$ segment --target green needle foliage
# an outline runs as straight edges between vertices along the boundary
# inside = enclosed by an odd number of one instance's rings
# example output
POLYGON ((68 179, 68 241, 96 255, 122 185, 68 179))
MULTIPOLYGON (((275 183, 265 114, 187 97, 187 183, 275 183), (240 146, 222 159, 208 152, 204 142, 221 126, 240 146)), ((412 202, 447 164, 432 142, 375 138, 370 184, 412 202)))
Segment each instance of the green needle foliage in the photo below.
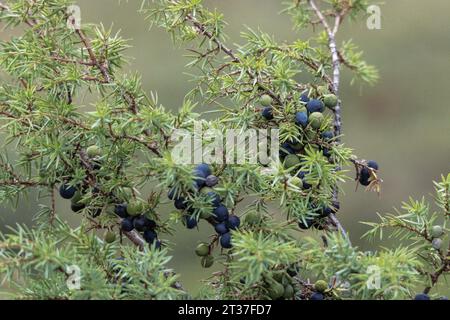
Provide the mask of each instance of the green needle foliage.
POLYGON ((295 121, 297 113, 306 108, 301 95, 322 99, 327 95, 339 96, 340 67, 353 73, 353 80, 374 84, 378 77, 376 69, 365 62, 359 49, 350 40, 337 44, 335 36, 342 20, 363 18, 369 3, 363 0, 285 1, 283 13, 291 16, 295 31, 313 27, 316 31, 311 38, 281 43, 264 31, 247 28, 241 34, 241 44, 229 46, 225 32, 227 24, 222 14, 203 5, 201 0, 165 0, 143 1, 140 11, 152 26, 166 29, 176 45, 187 46, 189 62, 187 66, 195 84, 176 113, 167 110, 158 102, 157 93, 147 94, 142 88, 139 75, 125 73, 127 42, 117 33, 100 25, 69 26, 72 20, 67 11, 72 2, 68 0, 0 0, 0 22, 5 30, 16 27, 21 34, 0 42, 0 72, 5 80, 0 85, 0 132, 2 139, 0 157, 0 203, 16 207, 34 189, 39 203, 32 228, 19 225, 0 235, 0 278, 11 297, 21 299, 182 299, 186 298, 227 299, 308 299, 318 290, 328 299, 409 299, 419 290, 429 293, 449 272, 448 230, 447 224, 450 213, 450 174, 436 185, 436 203, 440 211, 434 214, 424 200, 407 204, 396 214, 380 215, 381 223, 370 223, 367 237, 383 237, 388 228, 404 245, 375 252, 363 252, 354 247, 335 214, 339 208, 339 193, 342 183, 349 179, 345 167, 353 163, 359 180, 370 190, 379 192, 381 181, 378 170, 341 143, 340 100, 312 125, 300 126, 295 121), (204 130, 213 128, 222 133, 229 129, 280 129, 280 144, 297 147, 299 160, 289 167, 281 160, 266 166, 251 163, 235 164, 214 163, 211 169, 221 182, 213 189, 231 214, 241 217, 241 226, 231 230, 231 248, 219 249, 224 237, 212 236, 207 244, 210 252, 200 262, 205 268, 218 261, 223 265, 222 271, 214 274, 197 297, 185 291, 176 270, 169 269, 170 249, 176 245, 166 241, 165 236, 173 233, 177 224, 188 224, 187 213, 201 229, 214 223, 214 198, 207 192, 195 189, 193 166, 176 164, 171 153, 176 143, 171 137, 178 128, 192 132, 198 123, 204 130), (147 233, 127 230, 117 210, 125 203, 129 214, 136 213, 156 225, 147 233), (79 225, 74 227, 63 221, 56 207, 57 190, 71 199, 71 209, 79 214, 79 225), (189 204, 174 213, 167 214, 168 190, 177 198, 183 196, 189 204), (214 120, 196 110, 198 105, 213 106, 219 114, 214 120), (263 119, 260 99, 270 103, 273 119, 263 119), (317 238, 299 237, 299 227, 316 229, 317 238), (333 138, 323 138, 326 131, 333 131, 333 138), (314 285, 316 280, 323 280, 328 285, 314 285), (276 215, 268 206, 280 208, 276 215), (371 269, 378 272, 374 279, 371 269))

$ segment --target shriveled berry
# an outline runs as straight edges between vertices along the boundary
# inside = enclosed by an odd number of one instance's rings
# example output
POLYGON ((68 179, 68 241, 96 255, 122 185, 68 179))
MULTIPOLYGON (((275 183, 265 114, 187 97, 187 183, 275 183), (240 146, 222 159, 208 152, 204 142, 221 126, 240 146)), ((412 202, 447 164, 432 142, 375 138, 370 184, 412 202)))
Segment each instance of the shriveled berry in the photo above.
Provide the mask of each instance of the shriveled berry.
POLYGON ((228 220, 229 216, 229 214, 228 210, 225 206, 221 205, 214 209, 213 213, 217 221, 222 222, 228 220))
POLYGON ((215 224, 215 228, 216 234, 217 232, 220 236, 221 235, 225 234, 229 232, 229 230, 226 224, 222 222, 223 223, 220 223, 216 225, 215 224))
POLYGON ((260 100, 260 104, 265 107, 267 107, 271 105, 273 101, 272 97, 266 94, 265 94, 261 96, 260 100))
POLYGON ((64 184, 60 186, 59 192, 61 197, 65 199, 69 199, 73 198, 73 197, 77 191, 78 190, 74 187, 69 185, 66 185, 64 184))
POLYGON ((219 178, 217 176, 213 175, 210 175, 206 177, 205 183, 207 187, 213 187, 217 185, 219 181, 219 178))
POLYGON ((239 228, 240 224, 240 218, 238 216, 234 215, 233 215, 231 216, 230 216, 227 222, 227 227, 232 230, 235 230, 239 228))
POLYGON ((195 252, 197 256, 203 257, 209 255, 210 249, 209 245, 206 243, 200 243, 196 248, 195 252))
POLYGON ((232 248, 231 238, 231 234, 230 233, 226 233, 220 237, 220 243, 223 249, 228 249, 232 248))
POLYGON ((272 107, 266 107, 261 111, 261 115, 267 120, 272 120, 274 118, 273 113, 272 107))
POLYGON ((324 111, 324 105, 322 101, 315 99, 313 99, 309 101, 306 106, 307 109, 310 114, 313 113, 318 112, 320 113, 324 111))

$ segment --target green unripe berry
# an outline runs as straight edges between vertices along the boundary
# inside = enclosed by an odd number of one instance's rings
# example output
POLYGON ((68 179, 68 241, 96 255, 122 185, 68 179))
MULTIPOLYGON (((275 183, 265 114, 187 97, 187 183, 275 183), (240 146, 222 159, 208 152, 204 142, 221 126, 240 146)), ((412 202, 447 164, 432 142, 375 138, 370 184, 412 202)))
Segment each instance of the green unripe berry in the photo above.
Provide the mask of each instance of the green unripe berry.
POLYGON ((281 284, 277 282, 272 280, 271 282, 270 280, 269 287, 267 288, 268 296, 273 300, 275 300, 281 298, 284 294, 284 286, 281 284))
POLYGON ((313 112, 315 113, 310 114, 309 118, 309 122, 312 128, 317 130, 320 129, 321 126, 324 120, 324 117, 322 113, 318 112, 313 112))
POLYGON ((317 90, 318 95, 323 96, 329 93, 329 91, 327 87, 325 86, 318 86, 316 92, 317 90))
POLYGON ((436 238, 432 240, 432 247, 437 250, 440 250, 442 246, 443 240, 439 238, 436 238))
POLYGON ((88 157, 93 158, 100 156, 101 156, 102 152, 101 148, 95 145, 92 145, 86 149, 86 154, 87 152, 88 157))
POLYGON ((272 276, 274 280, 278 282, 278 283, 282 283, 284 274, 284 271, 275 271, 272 276))
POLYGON ((214 263, 214 257, 210 255, 203 257, 201 261, 201 264, 203 268, 210 268, 214 263))
POLYGON ((443 233, 443 228, 441 226, 437 225, 436 225, 432 227, 431 234, 433 238, 437 238, 441 236, 443 233))
POLYGON ((265 107, 271 106, 271 105, 273 101, 272 97, 268 96, 270 95, 264 94, 266 95, 261 96, 260 100, 260 104, 265 107))
POLYGON ((202 257, 208 256, 209 254, 210 249, 208 244, 206 243, 200 243, 197 247, 195 251, 195 254, 196 252, 197 256, 202 257))
POLYGON ((142 213, 144 210, 144 206, 143 202, 138 200, 135 200, 128 203, 127 208, 127 213, 131 216, 136 216, 142 214, 142 213))
POLYGON ((314 285, 314 289, 318 292, 322 293, 325 292, 328 288, 328 283, 326 281, 322 280, 318 280, 314 285))
POLYGON ((245 219, 245 223, 249 225, 256 225, 260 223, 261 221, 261 217, 258 213, 254 212, 249 212, 251 213, 246 214, 245 219))
POLYGON ((297 155, 293 154, 287 155, 284 161, 284 167, 285 169, 289 169, 298 166, 300 163, 300 159, 297 155))
POLYGON ((332 94, 327 94, 326 96, 325 94, 323 101, 326 107, 331 108, 335 108, 338 103, 338 99, 336 95, 332 94))
POLYGON ((293 286, 289 284, 290 285, 288 285, 284 287, 284 291, 283 298, 288 299, 290 299, 294 297, 295 292, 293 286))
POLYGON ((299 177, 295 176, 289 179, 289 184, 291 184, 291 185, 301 189, 302 187, 303 189, 303 183, 301 179, 299 177))
POLYGON ((210 192, 214 192, 214 189, 209 187, 203 187, 200 191, 201 194, 208 194, 210 192))
POLYGON ((105 242, 108 243, 113 243, 116 239, 116 235, 115 233, 111 231, 107 231, 104 237, 105 242))
POLYGON ((76 191, 76 193, 74 195, 71 199, 71 203, 74 204, 79 204, 81 202, 82 198, 83 197, 81 192, 80 191, 76 191))

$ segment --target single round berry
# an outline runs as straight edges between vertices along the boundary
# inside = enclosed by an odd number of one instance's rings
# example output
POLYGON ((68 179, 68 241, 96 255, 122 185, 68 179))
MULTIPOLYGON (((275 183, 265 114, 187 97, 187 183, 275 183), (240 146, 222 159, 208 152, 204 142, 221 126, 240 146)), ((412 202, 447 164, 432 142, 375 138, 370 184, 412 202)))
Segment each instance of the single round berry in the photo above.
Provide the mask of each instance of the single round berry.
POLYGON ((185 199, 186 198, 181 197, 179 198, 174 201, 174 205, 176 209, 181 210, 185 210, 187 207, 187 203, 185 199))
POLYGON ((321 136, 322 136, 322 138, 326 141, 332 140, 334 137, 334 135, 332 131, 327 131, 323 132, 321 136))
POLYGON ((361 169, 359 179, 360 184, 362 184, 364 186, 368 186, 370 183, 369 178, 370 180, 371 174, 368 168, 365 167, 361 169))
POLYGON ((214 263, 214 257, 210 255, 203 257, 201 261, 201 264, 203 268, 208 268, 212 267, 212 266, 214 263))
POLYGON ((71 203, 71 210, 76 213, 80 212, 82 210, 86 207, 84 204, 80 203, 71 203))
POLYGON ((121 230, 125 232, 131 232, 134 228, 134 226, 133 222, 134 218, 133 217, 129 217, 124 219, 123 219, 121 223, 121 230))
POLYGON ((308 116, 306 112, 297 112, 295 117, 295 121, 297 125, 304 127, 306 127, 308 123, 308 116))
POLYGON ((440 250, 442 246, 443 241, 441 240, 443 239, 438 238, 434 238, 432 241, 432 247, 437 250, 440 250))
POLYGON ((310 300, 324 300, 324 297, 322 293, 316 292, 310 297, 310 300))
POLYGON ((231 215, 233 216, 230 216, 227 222, 227 227, 232 230, 235 230, 239 228, 241 222, 239 217, 235 215, 231 215))
POLYGON ((195 177, 194 180, 195 186, 197 190, 202 188, 205 184, 205 180, 207 176, 205 172, 203 170, 195 169, 193 173, 194 177, 195 177))
POLYGON ((113 243, 116 239, 116 235, 115 233, 111 231, 107 231, 104 237, 106 243, 113 243))
POLYGON ((197 256, 202 257, 208 256, 210 252, 210 248, 208 244, 206 243, 200 243, 196 248, 195 252, 197 256))
POLYGON ((221 199, 219 195, 215 192, 208 192, 207 195, 211 200, 211 205, 212 203, 213 207, 217 207, 220 206, 221 199))
POLYGON ((328 283, 326 281, 322 280, 318 280, 314 285, 314 289, 318 292, 323 293, 328 289, 328 283))
POLYGON ((336 95, 332 94, 326 94, 323 99, 325 106, 332 109, 337 106, 338 102, 338 99, 336 95))
POLYGON ((377 170, 379 169, 379 167, 377 162, 373 160, 369 160, 371 161, 368 161, 367 166, 370 168, 377 170))
POLYGON ((193 228, 197 227, 198 223, 196 219, 194 218, 196 217, 190 216, 186 216, 185 219, 185 224, 188 229, 195 229, 193 228))
POLYGON ((127 204, 127 213, 131 216, 137 216, 141 214, 144 210, 144 205, 142 201, 136 200, 134 200, 127 204))
POLYGON ((302 179, 298 178, 300 177, 295 176, 289 179, 289 184, 293 186, 301 189, 302 187, 303 189, 303 184, 302 179))
POLYGON ((268 288, 267 289, 267 293, 269 297, 273 300, 276 300, 282 297, 283 297, 284 293, 285 290, 283 285, 277 282, 272 280, 270 283, 268 288))
POLYGON ((152 244, 157 238, 157 233, 153 230, 146 230, 145 232, 144 230, 143 237, 144 239, 147 243, 152 244))
POLYGON ((226 233, 220 237, 220 243, 223 249, 228 249, 232 248, 231 238, 231 234, 230 233, 226 233))
POLYGON ((300 101, 306 103, 310 101, 310 100, 307 94, 302 94, 300 98, 300 101))
POLYGON ((443 232, 443 230, 442 226, 438 225, 434 225, 436 226, 433 226, 431 230, 431 234, 433 238, 437 238, 441 236, 442 236, 443 232))
POLYGON ((171 189, 170 189, 168 193, 168 197, 170 200, 174 200, 176 197, 176 190, 177 189, 173 188, 171 189))
POLYGON ((228 210, 225 206, 221 205, 214 209, 213 213, 217 221, 222 222, 228 220, 229 216, 229 214, 228 210))
POLYGON ((224 223, 220 223, 216 225, 215 226, 215 230, 217 234, 222 235, 223 235, 229 232, 229 230, 226 224, 224 223))
POLYGON ((156 222, 144 216, 139 216, 134 219, 134 227, 137 231, 142 232, 156 228, 156 222))
POLYGON ((320 113, 324 111, 324 105, 322 101, 315 99, 313 99, 309 101, 306 106, 307 109, 310 114, 313 113, 319 112, 320 113))
POLYGON ((284 287, 284 291, 283 298, 288 299, 290 299, 294 297, 295 293, 295 291, 292 285, 289 284, 284 287))
POLYGON ((265 107, 267 107, 271 105, 273 101, 272 97, 266 94, 265 94, 261 96, 260 100, 260 104, 265 107))
POLYGON ((219 178, 217 176, 213 175, 210 175, 206 177, 205 183, 207 187, 213 187, 217 185, 219 181, 219 178))
POLYGON ((69 199, 73 198, 73 197, 77 191, 77 190, 75 187, 63 184, 63 185, 60 186, 59 192, 61 197, 65 199, 69 199))
POLYGON ((324 117, 322 113, 318 112, 314 112, 309 115, 309 123, 313 129, 317 129, 316 130, 320 129, 321 126, 324 120, 324 117))
POLYGON ((294 154, 290 154, 286 156, 284 160, 284 168, 287 170, 296 167, 301 163, 300 158, 296 155, 294 154))
POLYGON ((272 107, 266 107, 261 111, 261 115, 267 120, 272 120, 274 118, 273 113, 272 107))
POLYGON ((427 294, 421 293, 420 293, 416 295, 414 299, 415 300, 430 300, 430 298, 427 294))
POLYGON ((89 146, 86 150, 86 154, 87 152, 88 157, 93 158, 98 157, 102 155, 102 149, 99 147, 95 145, 91 145, 93 146, 89 146))
POLYGON ((121 218, 125 218, 128 217, 127 206, 126 204, 117 204, 114 209, 114 213, 121 218))
POLYGON ((212 171, 209 165, 203 163, 196 166, 195 169, 196 170, 203 172, 204 177, 206 177, 212 174, 212 171))

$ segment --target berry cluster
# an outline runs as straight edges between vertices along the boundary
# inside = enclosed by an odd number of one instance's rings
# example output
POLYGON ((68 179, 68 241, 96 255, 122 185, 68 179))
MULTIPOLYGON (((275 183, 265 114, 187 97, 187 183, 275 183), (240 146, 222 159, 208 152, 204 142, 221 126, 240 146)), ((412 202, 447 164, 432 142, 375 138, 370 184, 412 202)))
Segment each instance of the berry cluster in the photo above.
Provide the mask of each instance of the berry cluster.
POLYGON ((273 300, 288 299, 293 299, 295 295, 294 284, 293 277, 292 279, 291 275, 283 270, 278 271, 274 271, 263 275, 264 284, 263 286, 266 291, 269 298, 273 300))
MULTIPOLYGON (((309 172, 302 170, 303 161, 302 157, 305 153, 306 146, 320 150, 330 163, 332 162, 332 154, 330 148, 335 138, 333 133, 325 124, 325 118, 324 113, 327 108, 334 109, 338 103, 338 98, 333 94, 326 93, 326 88, 317 88, 317 97, 313 98, 306 94, 302 94, 293 120, 302 134, 298 139, 286 142, 281 145, 280 155, 284 168, 292 173, 289 183, 299 189, 308 190, 314 187, 307 178, 309 172)), ((321 222, 332 213, 336 213, 339 209, 339 203, 333 203, 333 207, 327 207, 321 208, 311 202, 309 210, 317 214, 313 217, 308 217, 299 221, 299 227, 302 229, 308 229, 312 227, 321 229, 323 227, 321 222)), ((260 99, 260 103, 263 107, 261 113, 263 118, 269 121, 274 120, 274 108, 272 105, 273 101, 271 97, 267 95, 263 95, 260 99)))
MULTIPOLYGON (((195 167, 192 174, 195 178, 193 191, 179 196, 174 188, 169 191, 168 198, 174 201, 174 205, 178 210, 182 210, 184 214, 183 218, 185 224, 188 229, 194 229, 198 224, 199 219, 203 219, 209 222, 214 228, 220 240, 221 248, 228 249, 232 248, 231 239, 231 231, 239 228, 240 224, 240 218, 235 215, 230 215, 228 209, 222 202, 220 195, 213 189, 219 182, 218 177, 212 174, 210 166, 206 164, 200 164, 195 167), (205 195, 211 205, 211 210, 207 212, 203 211, 197 214, 192 202, 195 197, 201 195, 205 195)), ((212 266, 212 261, 208 255, 204 256, 200 255, 204 258, 202 264, 207 267, 212 266)))
MULTIPOLYGON (((121 230, 125 232, 130 232, 134 230, 141 232, 145 241, 151 245, 155 245, 156 249, 161 247, 161 242, 157 238, 156 228, 157 226, 155 221, 150 219, 146 216, 145 207, 142 201, 136 200, 129 201, 129 203, 123 203, 112 194, 110 194, 111 200, 114 204, 114 213, 122 219, 121 224, 121 230)), ((72 211, 77 213, 88 207, 83 199, 89 186, 85 184, 80 187, 71 185, 65 183, 60 186, 59 191, 61 197, 65 199, 71 200, 71 207, 72 211)), ((86 148, 86 154, 89 159, 89 165, 94 170, 99 170, 101 166, 102 149, 95 145, 86 148)), ((109 229, 105 234, 104 238, 106 243, 113 243, 116 239, 116 234, 109 229)), ((90 211, 90 215, 95 218, 99 216, 102 212, 102 208, 96 208, 90 211)), ((95 194, 99 192, 99 188, 93 188, 92 193, 95 194)))

